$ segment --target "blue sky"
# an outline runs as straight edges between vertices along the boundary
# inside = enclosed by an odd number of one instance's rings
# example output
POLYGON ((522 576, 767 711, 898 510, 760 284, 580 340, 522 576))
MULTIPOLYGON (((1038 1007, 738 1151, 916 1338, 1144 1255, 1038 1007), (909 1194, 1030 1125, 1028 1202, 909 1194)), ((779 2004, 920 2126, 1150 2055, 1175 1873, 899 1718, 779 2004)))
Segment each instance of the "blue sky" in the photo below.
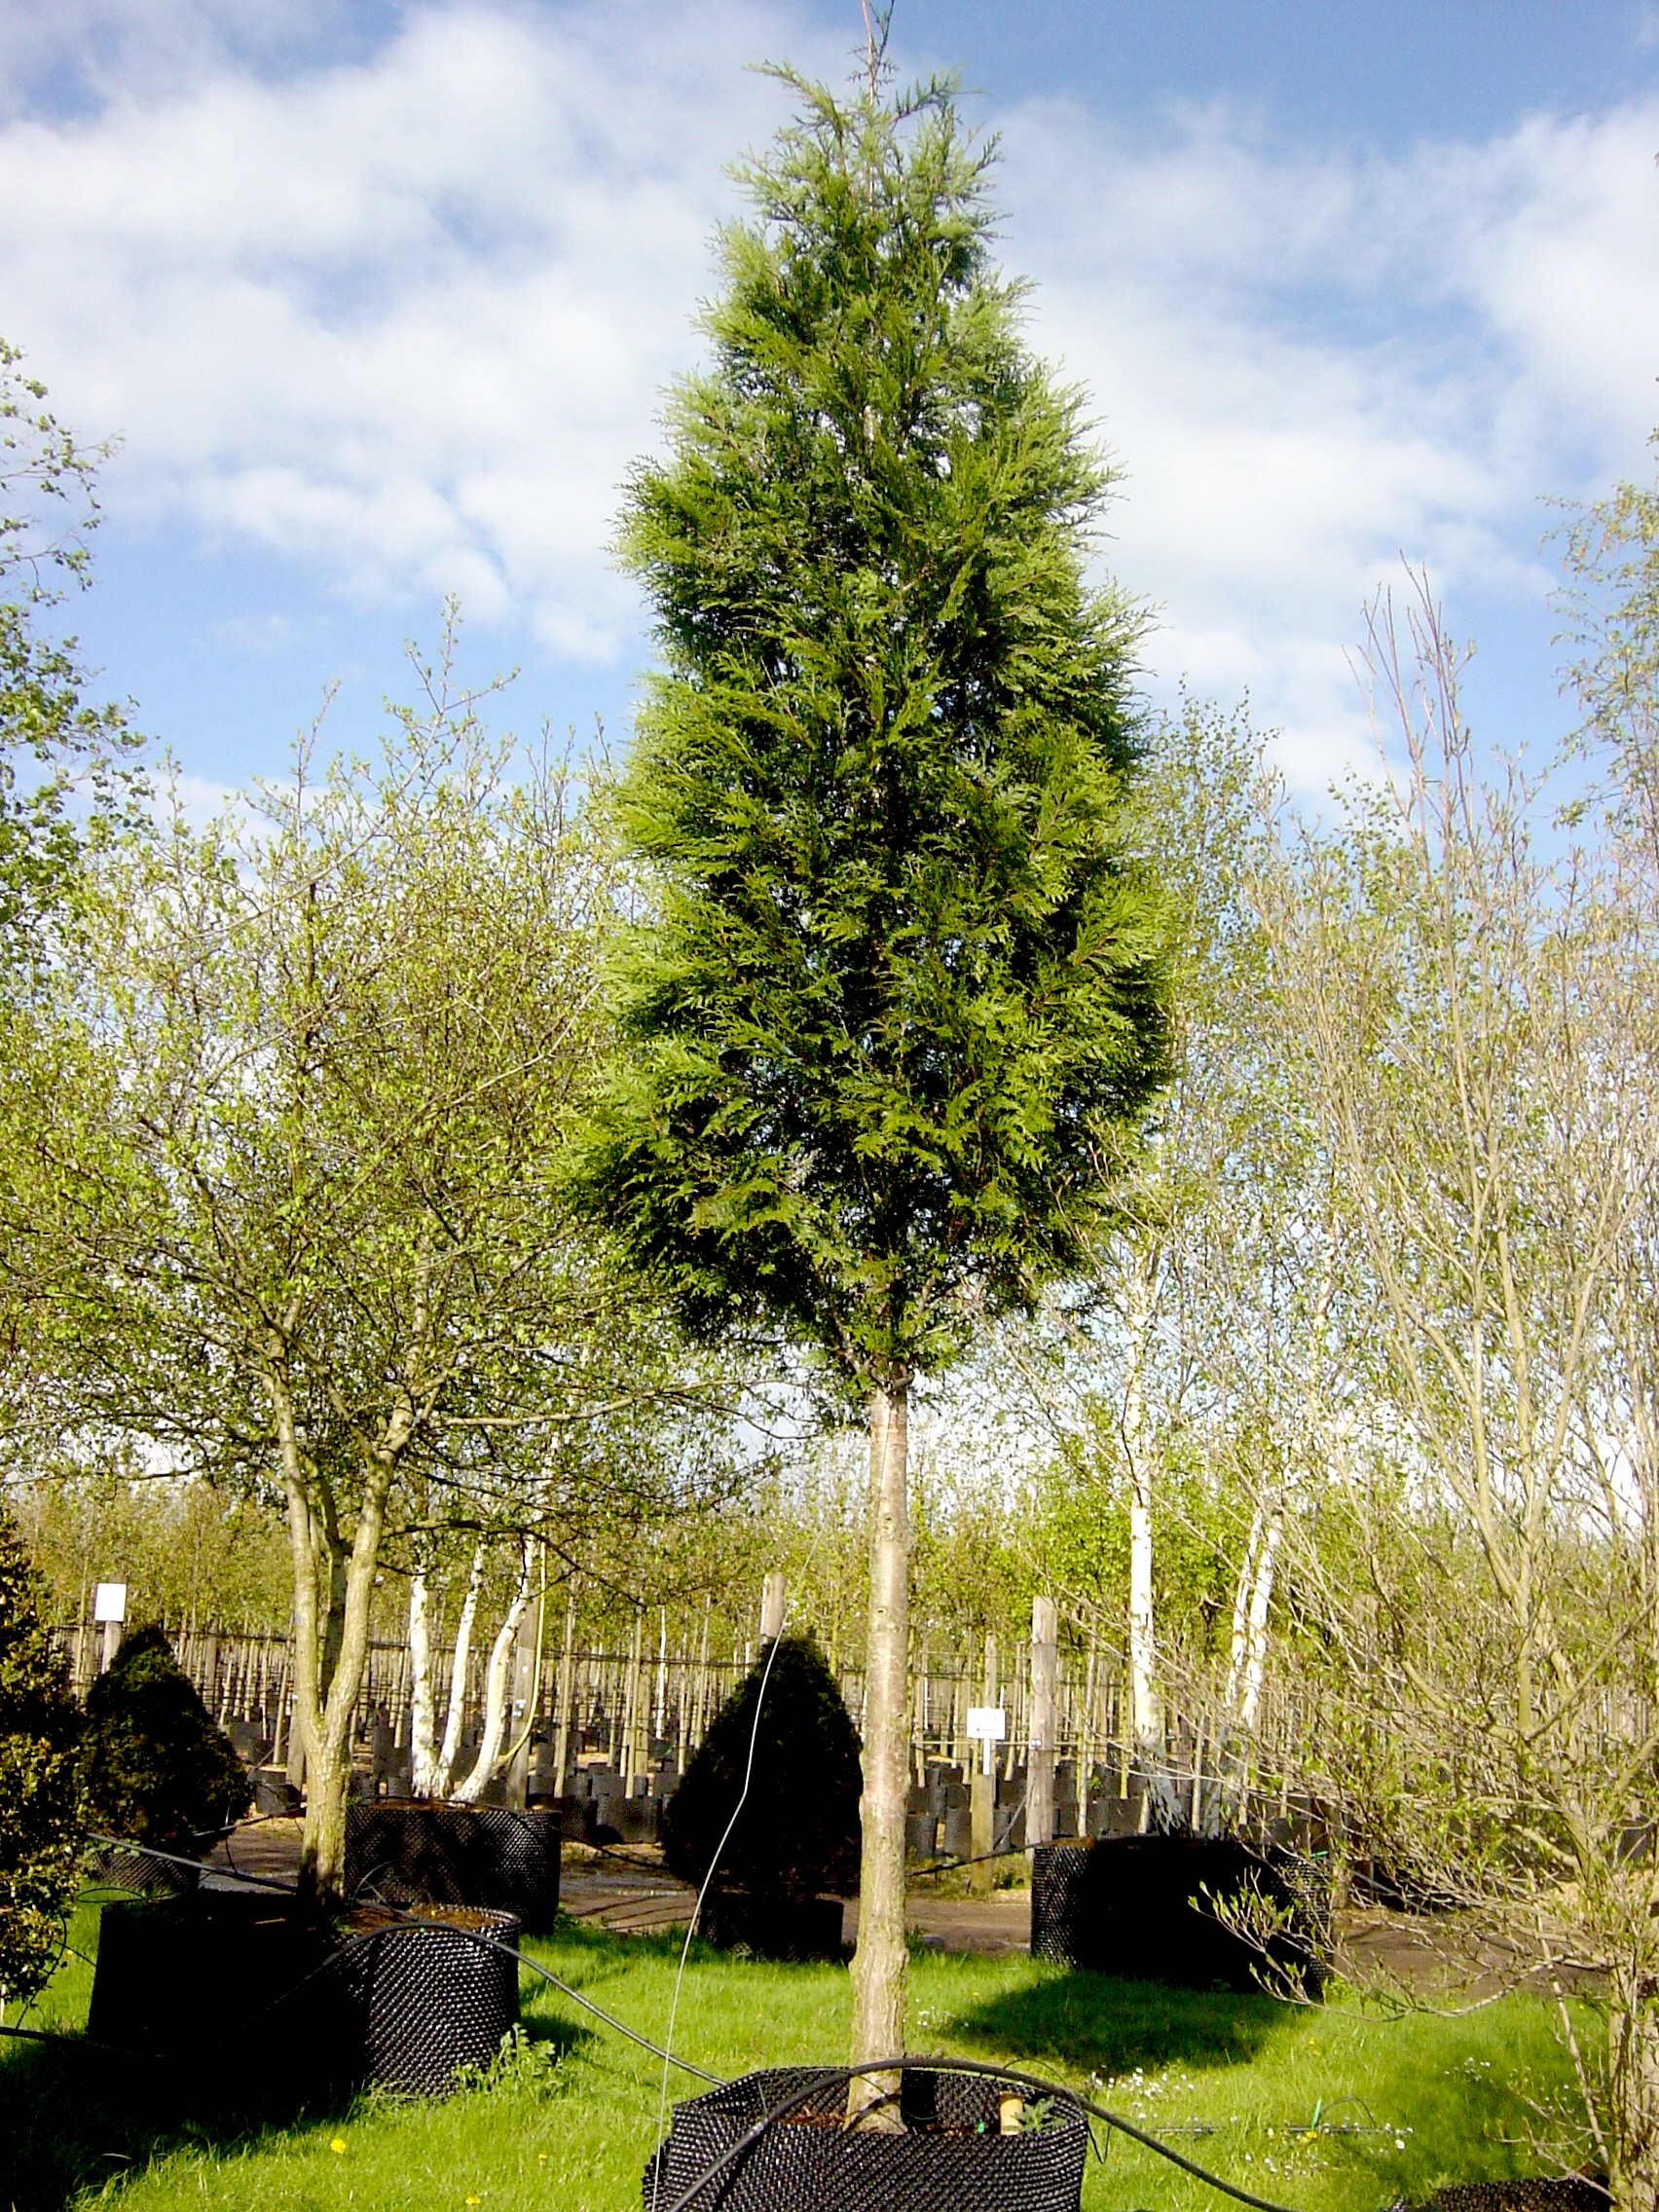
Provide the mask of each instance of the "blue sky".
MULTIPOLYGON (((506 719, 625 729, 633 679, 648 653, 639 606, 605 555, 619 477, 651 440, 661 382, 692 359, 711 229, 733 203, 723 165, 777 121, 779 94, 743 64, 772 55, 834 74, 859 31, 857 0, 383 6, 271 0, 12 0, 0 15, 0 330, 24 347, 63 416, 90 435, 119 434, 94 589, 73 611, 90 654, 205 788, 282 768, 287 743, 336 677, 335 737, 365 742, 409 634, 430 639, 443 593, 461 595, 469 670, 520 665, 506 719)), ((1659 10, 1632 4, 1368 4, 900 0, 900 60, 959 66, 983 124, 1002 132, 1006 260, 1034 280, 1033 341, 1087 387, 1124 474, 1109 558, 1124 581, 1161 607, 1147 682, 1251 700, 1294 783, 1314 791, 1368 750, 1351 660, 1367 597, 1408 559, 1427 564, 1456 631, 1479 640, 1469 697, 1492 742, 1544 744, 1559 727, 1545 498, 1585 497, 1652 465, 1644 442, 1659 414, 1659 10)))

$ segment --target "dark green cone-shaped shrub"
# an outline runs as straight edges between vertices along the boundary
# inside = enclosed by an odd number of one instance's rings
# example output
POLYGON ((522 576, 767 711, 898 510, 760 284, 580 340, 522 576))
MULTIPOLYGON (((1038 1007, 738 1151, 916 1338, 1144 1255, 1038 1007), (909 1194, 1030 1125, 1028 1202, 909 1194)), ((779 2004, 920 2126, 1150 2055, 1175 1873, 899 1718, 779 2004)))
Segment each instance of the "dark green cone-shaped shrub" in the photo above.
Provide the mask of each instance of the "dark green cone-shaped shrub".
POLYGON ((39 1613, 39 1588, 11 1520, 0 1512, 0 1993, 11 2003, 33 1994, 50 1975, 60 1949, 63 1921, 75 1894, 83 1836, 81 1791, 76 1751, 82 1717, 70 1692, 66 1668, 55 1652, 39 1613))
POLYGON ((197 1840, 243 1814, 251 1794, 247 1776, 234 1749, 176 1662, 165 1632, 158 1625, 138 1629, 122 1646, 110 1671, 95 1681, 88 1697, 83 1757, 91 1824, 95 1830, 185 1854, 191 1854, 197 1840))
POLYGON ((664 1854, 670 1872, 701 1887, 718 1851, 717 1883, 783 1900, 857 1890, 860 1844, 859 1806, 861 1780, 859 1738, 835 1681, 815 1644, 806 1638, 780 1639, 768 1677, 764 1654, 719 1711, 663 1816, 664 1854), (753 1739, 754 1752, 744 1808, 722 1850, 720 1841, 743 1793, 753 1739))

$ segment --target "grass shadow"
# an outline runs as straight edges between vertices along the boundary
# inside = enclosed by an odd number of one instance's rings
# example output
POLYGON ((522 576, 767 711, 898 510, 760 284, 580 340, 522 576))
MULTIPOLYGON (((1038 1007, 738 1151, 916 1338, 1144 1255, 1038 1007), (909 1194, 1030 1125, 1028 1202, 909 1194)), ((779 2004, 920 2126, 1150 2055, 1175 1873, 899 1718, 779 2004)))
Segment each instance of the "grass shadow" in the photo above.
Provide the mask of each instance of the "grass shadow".
POLYGON ((1250 2063, 1285 2019, 1287 2008, 1263 1994, 1189 1990, 1092 1972, 1056 1971, 1038 1981, 998 1994, 950 2016, 946 2024, 955 2036, 1009 2057, 1061 2064, 1069 2070, 1118 2075, 1142 2067, 1150 2072, 1177 2062, 1193 2068, 1250 2063))
MULTIPOLYGON (((82 2040, 98 1932, 97 1899, 87 1899, 77 1910, 65 1965, 25 2021, 62 2038, 47 2042, 0 2038, 0 2202, 11 2212, 64 2212, 82 2194, 93 2195, 184 2150, 227 2159, 270 2152, 336 2123, 376 2101, 376 2092, 304 2096, 238 2078, 229 2048, 226 2066, 111 2050, 82 2040)), ((522 1972, 518 2043, 457 2093, 464 2098, 546 2083, 561 2061, 592 2044, 590 2026, 540 2009, 535 1996, 557 1996, 536 1975, 522 1972)))
POLYGON ((0 2051, 0 2143, 5 2146, 5 2184, 12 2212, 60 2212, 83 2192, 97 2191, 183 2148, 228 2153, 250 2149, 349 2111, 350 2098, 307 2104, 265 2104, 190 2074, 175 2061, 128 2056, 71 2039, 48 2044, 10 2042, 0 2051))

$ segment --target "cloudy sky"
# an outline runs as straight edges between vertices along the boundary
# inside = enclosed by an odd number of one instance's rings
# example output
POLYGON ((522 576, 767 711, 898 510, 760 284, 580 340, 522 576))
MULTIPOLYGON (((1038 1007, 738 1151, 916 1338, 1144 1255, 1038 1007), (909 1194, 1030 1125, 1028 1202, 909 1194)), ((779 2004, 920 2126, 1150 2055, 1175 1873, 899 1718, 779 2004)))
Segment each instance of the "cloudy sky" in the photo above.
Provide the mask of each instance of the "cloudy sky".
MULTIPOLYGON (((779 90, 744 65, 771 55, 838 76, 860 25, 857 0, 4 0, 0 29, 0 323, 84 434, 118 436, 94 588, 74 618, 107 683, 207 783, 274 769, 334 678, 338 737, 366 738, 409 635, 431 638, 442 594, 461 594, 472 670, 520 665, 509 719, 620 727, 647 646, 639 604, 605 553, 622 471, 653 439, 659 387, 692 360, 712 228, 735 203, 725 166, 779 120, 779 90)), ((1366 743, 1350 657, 1367 596, 1407 559, 1427 564, 1456 630, 1479 641, 1470 697, 1493 740, 1542 743, 1564 720, 1553 671, 1549 504, 1646 471, 1659 400, 1659 9, 1605 0, 900 0, 895 46, 903 64, 960 66, 977 120, 1000 133, 1006 261, 1034 279, 1033 339, 1088 390, 1123 472, 1111 565, 1162 611, 1147 681, 1250 699, 1297 783, 1317 790, 1366 743)))

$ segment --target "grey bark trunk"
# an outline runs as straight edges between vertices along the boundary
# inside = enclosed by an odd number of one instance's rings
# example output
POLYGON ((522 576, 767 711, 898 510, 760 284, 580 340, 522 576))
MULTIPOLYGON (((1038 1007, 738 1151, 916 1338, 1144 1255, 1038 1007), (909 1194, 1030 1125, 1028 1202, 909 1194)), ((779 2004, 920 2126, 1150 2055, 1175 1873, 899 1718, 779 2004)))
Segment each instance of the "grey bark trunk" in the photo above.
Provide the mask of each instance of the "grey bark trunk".
MULTIPOLYGON (((907 1378, 870 1393, 869 1590, 861 1809, 862 1842, 859 1938, 852 1968, 854 2004, 849 2061, 856 2065, 903 2053, 907 1954, 905 1938, 904 1832, 908 1772, 908 1574, 910 1540, 907 1491, 907 1378)), ((899 2089, 897 2073, 860 2076, 848 2087, 850 2118, 899 2089)), ((895 2129, 901 2126, 896 2100, 882 2105, 870 2123, 895 2129)))

